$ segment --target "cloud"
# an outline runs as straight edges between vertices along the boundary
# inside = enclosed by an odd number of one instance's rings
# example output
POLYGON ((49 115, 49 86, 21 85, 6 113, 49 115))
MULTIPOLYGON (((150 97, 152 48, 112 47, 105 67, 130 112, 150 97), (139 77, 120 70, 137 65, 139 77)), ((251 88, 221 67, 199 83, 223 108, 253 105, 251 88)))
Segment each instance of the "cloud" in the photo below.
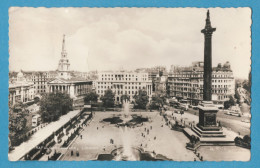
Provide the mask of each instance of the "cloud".
MULTIPOLYGON (((193 61, 199 61, 203 60, 203 51, 204 39, 203 35, 200 31, 205 25, 206 9, 198 8, 38 8, 16 7, 10 9, 9 13, 10 17, 10 30, 9 34, 10 38, 10 70, 56 70, 61 51, 62 34, 66 34, 66 47, 71 64, 71 69, 83 71, 94 70, 117 70, 121 68, 128 69, 133 69, 143 67, 149 67, 157 65, 164 65, 169 68, 171 64, 187 66, 193 61)), ((213 65, 230 61, 235 77, 241 77, 246 78, 250 70, 251 42, 250 33, 251 19, 251 12, 250 8, 210 8, 212 25, 218 29, 213 35, 213 65)))

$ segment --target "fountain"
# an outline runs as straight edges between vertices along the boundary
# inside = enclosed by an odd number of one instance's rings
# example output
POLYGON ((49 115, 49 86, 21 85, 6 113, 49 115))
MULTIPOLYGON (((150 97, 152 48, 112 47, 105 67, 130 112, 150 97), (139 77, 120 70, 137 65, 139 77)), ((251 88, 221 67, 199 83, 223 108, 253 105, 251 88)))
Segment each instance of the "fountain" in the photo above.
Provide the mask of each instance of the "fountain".
POLYGON ((122 117, 123 123, 126 123, 132 119, 132 118, 129 114, 130 104, 128 100, 124 100, 123 107, 123 117, 124 115, 123 119, 122 117))
POLYGON ((113 117, 106 118, 101 122, 109 122, 111 124, 115 124, 116 126, 125 127, 125 126, 129 127, 142 126, 141 124, 144 122, 148 122, 148 118, 146 117, 142 117, 142 115, 132 114, 130 114, 130 105, 129 101, 124 101, 122 111, 121 113, 117 115, 113 115, 113 117))
POLYGON ((126 123, 133 118, 129 115, 129 102, 126 100, 125 100, 123 105, 123 109, 124 117, 122 118, 124 126, 124 131, 121 127, 122 137, 123 146, 121 152, 122 153, 117 153, 117 156, 114 158, 117 160, 136 160, 136 158, 134 154, 133 153, 133 149, 131 143, 131 139, 132 139, 130 135, 131 135, 130 130, 128 130, 128 126, 124 123, 126 123))
POLYGON ((123 105, 123 109, 120 119, 119 117, 107 118, 102 121, 109 122, 112 124, 116 124, 119 128, 121 133, 122 142, 122 146, 119 147, 115 149, 109 154, 99 154, 97 160, 107 160, 126 161, 130 161, 143 160, 147 161, 166 160, 171 160, 161 155, 157 155, 153 153, 149 152, 145 152, 142 148, 135 147, 132 143, 132 139, 136 138, 132 128, 132 126, 141 125, 140 123, 149 121, 148 120, 148 118, 144 118, 141 116, 134 115, 130 115, 129 111, 130 107, 129 101, 125 100, 123 105))

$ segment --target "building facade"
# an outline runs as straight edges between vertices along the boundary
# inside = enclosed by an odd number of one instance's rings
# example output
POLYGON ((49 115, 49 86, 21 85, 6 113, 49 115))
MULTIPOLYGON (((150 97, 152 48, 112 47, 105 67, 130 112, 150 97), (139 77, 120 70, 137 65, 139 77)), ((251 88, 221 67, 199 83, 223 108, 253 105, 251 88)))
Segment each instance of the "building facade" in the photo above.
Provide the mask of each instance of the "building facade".
POLYGON ((31 79, 34 84, 35 95, 36 94, 46 93, 47 91, 47 82, 50 80, 47 75, 47 72, 33 72, 31 76, 31 79))
POLYGON ((138 94, 139 89, 140 90, 145 90, 150 99, 151 97, 153 92, 152 91, 152 81, 148 79, 148 73, 144 73, 140 72, 141 73, 135 72, 130 72, 123 71, 119 72, 100 72, 98 75, 98 79, 95 83, 96 91, 97 93, 100 97, 104 95, 106 90, 110 89, 114 92, 115 96, 115 103, 121 103, 121 96, 124 95, 128 95, 130 98, 130 102, 134 101, 134 95, 138 94))
POLYGON ((60 92, 69 94, 71 98, 74 98, 85 95, 86 94, 91 91, 92 91, 92 81, 87 81, 74 78, 71 78, 69 81, 68 79, 66 80, 58 78, 57 78, 49 82, 48 83, 48 92, 51 93, 55 93, 60 92))
MULTIPOLYGON (((170 72, 168 76, 168 82, 170 90, 170 96, 173 97, 190 100, 191 103, 194 104, 194 102, 203 101, 203 84, 204 62, 194 62, 191 66, 187 67, 172 67, 170 72)), ((226 62, 223 66, 219 63, 217 67, 212 67, 212 101, 216 104, 223 104, 223 102, 229 100, 229 97, 235 95, 235 82, 231 68, 229 62, 226 62)))
POLYGON ((34 83, 30 82, 26 81, 26 80, 22 72, 21 71, 17 74, 17 78, 12 80, 9 80, 9 104, 10 106, 14 105, 14 104, 19 102, 26 103, 30 101, 34 100, 34 96, 35 96, 33 84, 34 83))

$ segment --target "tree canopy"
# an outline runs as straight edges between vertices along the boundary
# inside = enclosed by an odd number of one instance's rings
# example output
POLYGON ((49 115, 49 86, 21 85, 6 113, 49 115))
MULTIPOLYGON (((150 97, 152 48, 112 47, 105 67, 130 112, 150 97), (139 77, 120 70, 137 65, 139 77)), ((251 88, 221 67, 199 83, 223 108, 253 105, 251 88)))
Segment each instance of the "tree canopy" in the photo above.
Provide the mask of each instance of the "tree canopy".
POLYGON ((15 146, 20 144, 22 141, 21 139, 25 134, 28 129, 26 124, 29 113, 29 112, 26 108, 27 106, 23 104, 21 102, 14 105, 14 106, 9 108, 9 135, 11 142, 11 144, 15 146))
POLYGON ((224 104, 224 108, 226 109, 230 108, 230 107, 235 105, 236 103, 236 101, 233 96, 230 96, 228 101, 225 101, 224 104))
POLYGON ((144 109, 146 109, 146 106, 149 101, 149 98, 146 91, 144 90, 140 90, 139 89, 138 94, 134 95, 135 103, 135 108, 144 109))
POLYGON ((130 101, 130 96, 126 94, 125 94, 121 96, 121 100, 122 102, 128 100, 126 101, 130 101))
POLYGON ((41 117, 44 122, 49 122, 58 120, 60 116, 61 116, 67 113, 72 109, 72 105, 73 101, 68 94, 59 92, 57 93, 50 93, 44 94, 41 100, 40 101, 40 109, 41 117))
POLYGON ((162 108, 165 103, 166 105, 166 100, 165 96, 158 94, 154 95, 153 94, 152 99, 150 104, 150 108, 153 109, 159 109, 161 106, 162 108))
POLYGON ((111 89, 107 89, 109 90, 106 90, 104 96, 101 97, 101 99, 103 103, 104 107, 110 108, 108 107, 114 107, 114 99, 115 95, 111 89))
POLYGON ((93 102, 97 102, 98 98, 98 94, 97 93, 92 91, 92 92, 87 93, 84 99, 84 103, 87 104, 91 103, 90 102, 90 101, 93 102))

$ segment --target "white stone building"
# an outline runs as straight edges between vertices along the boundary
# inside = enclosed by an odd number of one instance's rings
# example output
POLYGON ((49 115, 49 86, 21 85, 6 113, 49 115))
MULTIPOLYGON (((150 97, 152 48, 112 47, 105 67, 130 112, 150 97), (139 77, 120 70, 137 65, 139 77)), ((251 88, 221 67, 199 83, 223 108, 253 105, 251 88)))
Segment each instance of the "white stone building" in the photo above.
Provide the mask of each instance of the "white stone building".
POLYGON ((139 89, 140 90, 145 90, 150 99, 152 95, 152 81, 148 79, 148 73, 129 72, 123 71, 116 72, 110 71, 112 72, 102 72, 98 73, 98 79, 95 83, 96 92, 100 97, 104 95, 106 90, 110 89, 114 92, 115 96, 115 103, 120 103, 121 101, 121 96, 123 95, 127 95, 130 97, 130 101, 131 101, 135 100, 133 99, 134 95, 138 94, 139 89))
POLYGON ((15 79, 9 80, 9 103, 11 106, 18 102, 26 103, 27 102, 34 100, 34 96, 35 96, 33 84, 34 83, 30 82, 26 81, 26 80, 21 70, 17 75, 17 78, 15 79))

